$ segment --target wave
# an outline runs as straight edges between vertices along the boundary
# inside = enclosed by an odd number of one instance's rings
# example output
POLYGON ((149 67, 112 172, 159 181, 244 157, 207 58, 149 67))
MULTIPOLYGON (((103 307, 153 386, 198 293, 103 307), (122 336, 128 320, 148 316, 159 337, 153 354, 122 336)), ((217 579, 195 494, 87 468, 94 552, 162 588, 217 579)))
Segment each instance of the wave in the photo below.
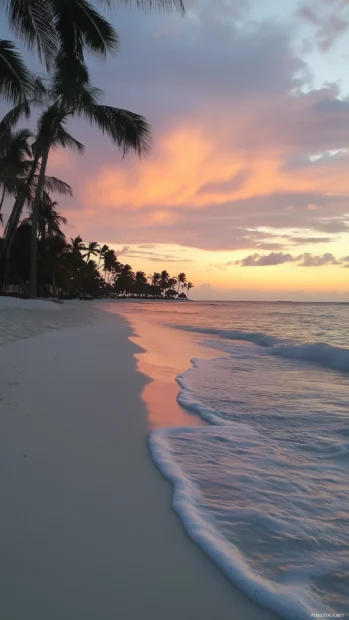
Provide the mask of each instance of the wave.
MULTIPOLYGON (((246 559, 239 549, 222 534, 214 519, 207 510, 203 508, 199 488, 190 479, 179 464, 171 445, 171 437, 186 437, 189 442, 191 434, 194 442, 200 443, 200 437, 198 433, 206 435, 208 441, 213 427, 204 427, 200 430, 186 427, 185 429, 178 428, 156 430, 150 434, 149 442, 152 458, 164 476, 173 486, 174 492, 172 506, 180 518, 188 534, 207 554, 214 561, 233 583, 243 591, 246 595, 257 603, 273 611, 288 620, 304 620, 309 618, 314 608, 319 608, 306 588, 296 584, 288 583, 279 584, 265 578, 250 567, 246 559)), ((252 429, 240 424, 235 424, 234 435, 244 440, 252 429)), ((229 438, 224 436, 224 429, 219 441, 229 442, 229 438)), ((275 531, 274 519, 271 528, 275 531)), ((268 519, 266 514, 264 520, 268 519)))
POLYGON ((180 326, 180 329, 187 331, 217 336, 231 340, 244 341, 252 343, 265 348, 271 347, 280 342, 279 340, 267 334, 256 332, 247 332, 236 330, 223 330, 211 328, 200 328, 188 326, 180 326))
MULTIPOLYGON (((215 426, 220 425, 229 424, 230 422, 221 417, 214 409, 203 406, 202 403, 198 402, 196 398, 191 395, 190 385, 187 382, 187 377, 186 377, 188 370, 185 373, 176 377, 176 381, 181 388, 180 392, 177 396, 177 402, 185 409, 200 416, 205 421, 215 426)), ((193 368, 198 368, 200 361, 193 358, 191 362, 193 368)))
MULTIPOLYGON (((301 342, 261 332, 181 326, 184 330, 214 337, 205 339, 205 345, 224 352, 224 356, 211 359, 191 359, 192 367, 176 378, 181 389, 177 399, 182 406, 208 422, 208 426, 154 430, 149 437, 149 447, 154 462, 173 487, 173 508, 180 518, 188 534, 231 581, 252 600, 288 620, 303 620, 315 612, 324 614, 343 610, 348 595, 344 579, 348 566, 343 553, 348 533, 343 516, 348 500, 346 477, 349 448, 346 418, 342 411, 346 404, 345 381, 337 382, 335 392, 329 391, 329 383, 325 379, 323 389, 313 390, 312 381, 304 381, 303 361, 341 372, 349 373, 349 349, 320 342, 301 342), (292 364, 292 377, 288 388, 289 365, 274 358, 283 358, 301 362, 292 364), (248 342, 253 346, 232 344, 228 341, 248 342)), ((308 370, 320 377, 322 373, 308 370)))
POLYGON ((308 343, 297 345, 293 345, 287 344, 279 345, 273 348, 270 353, 275 356, 315 363, 330 369, 338 370, 344 372, 349 372, 349 349, 331 345, 319 342, 321 343, 308 343))
POLYGON ((268 349, 267 354, 275 356, 317 364, 329 369, 349 373, 349 350, 348 348, 331 345, 323 342, 309 343, 298 343, 294 341, 283 341, 268 334, 257 332, 247 332, 236 330, 225 330, 206 328, 199 328, 187 326, 180 328, 188 331, 217 336, 224 339, 247 342, 254 344, 260 347, 268 349))

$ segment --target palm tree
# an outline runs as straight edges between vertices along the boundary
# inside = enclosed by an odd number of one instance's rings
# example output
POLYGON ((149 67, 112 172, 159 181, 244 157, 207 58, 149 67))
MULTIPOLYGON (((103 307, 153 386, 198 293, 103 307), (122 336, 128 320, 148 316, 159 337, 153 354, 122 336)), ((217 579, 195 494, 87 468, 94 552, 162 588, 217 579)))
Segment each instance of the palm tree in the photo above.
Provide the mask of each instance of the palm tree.
POLYGON ((168 281, 168 289, 173 291, 177 283, 177 279, 175 278, 169 278, 168 281))
POLYGON ((135 276, 130 265, 126 264, 127 265, 120 265, 120 270, 119 275, 115 283, 115 290, 119 293, 129 294, 132 290, 133 285, 135 276))
POLYGON ((133 288, 133 292, 139 296, 139 297, 146 296, 148 292, 149 286, 148 288, 147 278, 145 272, 141 271, 137 271, 135 275, 135 279, 133 288))
POLYGON ((188 292, 187 297, 189 300, 189 292, 193 287, 194 289, 194 285, 190 282, 189 281, 186 285, 187 290, 188 292))
MULTIPOLYGON (((9 24, 13 32, 21 38, 30 49, 36 49, 41 60, 45 61, 47 66, 51 66, 52 60, 60 49, 66 57, 83 59, 83 54, 85 49, 101 55, 105 57, 107 53, 115 51, 118 44, 118 35, 108 22, 88 0, 70 0, 66 1, 58 0, 27 0, 20 2, 16 0, 1 0, 0 6, 6 8, 9 24)), ((119 0, 120 4, 134 4, 139 7, 152 8, 177 9, 184 13, 184 8, 182 0, 119 0)), ((110 0, 99 0, 99 4, 110 7, 110 0)))
POLYGON ((116 255, 114 250, 108 249, 104 255, 104 277, 107 284, 110 284, 111 280, 114 278, 116 273, 120 272, 120 264, 118 263, 116 255), (108 272, 108 278, 106 277, 108 272))
POLYGON ((99 255, 100 251, 100 247, 98 243, 99 242, 89 242, 89 243, 85 248, 86 252, 87 253, 82 256, 86 259, 87 263, 91 258, 91 256, 95 256, 99 255))
POLYGON ((179 293, 180 286, 185 284, 187 279, 186 276, 186 274, 182 272, 183 273, 178 274, 177 279, 178 284, 178 288, 177 292, 179 293))
MULTIPOLYGON (((58 205, 57 201, 52 201, 48 193, 44 190, 39 206, 38 225, 39 238, 43 240, 47 237, 60 237, 64 239, 65 236, 61 229, 61 225, 67 225, 67 219, 58 213, 56 209, 58 205)), ((33 219, 31 214, 30 221, 33 219)))
POLYGON ((26 68, 20 55, 11 41, 5 40, 0 40, 0 93, 9 101, 16 104, 22 102, 32 94, 33 83, 33 79, 30 73, 26 68))
POLYGON ((160 276, 160 280, 159 285, 163 292, 168 289, 169 273, 165 270, 161 272, 160 276))
POLYGON ((85 247, 82 239, 80 235, 74 238, 71 238, 71 244, 69 244, 69 247, 72 253, 81 256, 81 254, 85 249, 85 247))
MULTIPOLYGON (((29 291, 30 297, 35 297, 37 292, 37 232, 39 216, 39 207, 41 202, 45 179, 46 171, 50 150, 58 146, 76 148, 81 154, 85 147, 76 140, 66 131, 64 126, 67 114, 59 110, 57 106, 53 105, 44 112, 40 118, 38 124, 38 137, 35 145, 35 149, 41 159, 40 168, 32 209, 32 232, 31 255, 30 289, 29 291)), ((33 166, 36 162, 35 158, 33 166)))
POLYGON ((105 18, 86 0, 71 0, 67 1, 57 0, 27 0, 20 2, 16 0, 2 0, 1 5, 6 9, 10 28, 26 44, 29 49, 36 49, 40 59, 44 61, 47 67, 51 66, 57 52, 61 50, 67 58, 83 58, 84 49, 105 56, 107 52, 115 51, 118 42, 117 33, 105 18))
POLYGON ((62 269, 63 263, 68 253, 68 247, 63 233, 62 235, 55 235, 46 237, 40 241, 41 254, 45 262, 45 266, 49 273, 53 291, 53 295, 56 295, 57 288, 56 285, 56 274, 57 270, 62 269))
POLYGON ((109 250, 109 246, 105 244, 100 248, 99 253, 99 261, 97 267, 97 269, 100 269, 101 266, 104 262, 105 255, 109 250))
POLYGON ((141 271, 137 271, 135 275, 135 281, 139 284, 146 284, 147 282, 147 278, 145 272, 141 271))
MULTIPOLYGON (((43 240, 48 237, 60 237, 64 239, 65 236, 61 229, 61 225, 67 225, 67 219, 58 213, 57 209, 58 203, 52 200, 48 192, 44 191, 42 197, 39 207, 39 212, 37 232, 40 240, 43 240)), ((32 213, 30 210, 30 216, 22 220, 21 224, 32 224, 32 213)))
POLYGON ((31 156, 31 148, 29 141, 32 136, 31 132, 27 129, 23 129, 18 131, 14 131, 10 128, 0 130, 0 186, 1 190, 0 207, 0 221, 2 221, 2 217, 1 213, 5 197, 8 196, 15 196, 25 184, 25 179, 28 169, 29 163, 27 158, 31 156))
MULTIPOLYGON (((38 125, 38 135, 36 143, 36 150, 39 154, 41 161, 39 178, 33 208, 33 218, 34 228, 43 187, 43 182, 51 149, 58 145, 76 148, 82 153, 84 147, 67 133, 65 126, 68 119, 77 116, 81 116, 88 119, 91 124, 95 124, 104 134, 105 132, 124 154, 132 148, 140 157, 150 149, 150 127, 143 117, 128 111, 98 104, 100 92, 91 86, 87 69, 83 64, 76 62, 67 62, 63 56, 59 54, 50 86, 45 93, 46 97, 53 102, 40 118, 38 125)), ((36 295, 36 239, 33 232, 32 243, 32 263, 30 293, 31 297, 36 295)))
MULTIPOLYGON (((10 29, 31 49, 36 49, 40 60, 44 62, 48 70, 51 66, 60 51, 68 61, 76 59, 83 62, 85 50, 98 54, 105 58, 108 52, 114 52, 118 47, 118 35, 112 26, 96 9, 88 0, 21 0, 0 0, 0 7, 6 10, 10 29)), ((16 102, 24 100, 31 94, 33 81, 29 71, 27 70, 19 53, 12 42, 7 40, 0 40, 0 91, 9 101, 16 102)), ((176 8, 184 13, 184 8, 182 0, 119 0, 120 4, 135 4, 139 7, 148 8, 158 7, 167 9, 176 8)), ((98 3, 110 7, 110 0, 98 0, 98 3)))
POLYGON ((150 279, 152 286, 158 286, 159 282, 161 278, 161 274, 160 273, 154 272, 153 274, 148 276, 149 280, 150 279))
POLYGON ((132 276, 133 279, 134 275, 131 265, 127 264, 120 266, 121 270, 121 275, 126 276, 132 276))
MULTIPOLYGON (((26 201, 31 202, 38 180, 37 170, 39 162, 39 154, 33 150, 33 144, 29 145, 28 139, 32 136, 28 129, 15 132, 15 127, 23 112, 27 115, 28 109, 26 103, 17 106, 7 113, 0 123, 0 152, 4 156, 0 161, 0 177, 3 182, 3 198, 6 193, 13 193, 16 199, 15 203, 5 229, 4 238, 0 251, 0 264, 4 257, 8 258, 14 238, 15 232, 18 226, 24 205, 26 201), (24 160, 25 155, 30 156, 31 159, 24 160)), ((66 195, 73 195, 70 186, 54 177, 44 176, 44 189, 66 195)))

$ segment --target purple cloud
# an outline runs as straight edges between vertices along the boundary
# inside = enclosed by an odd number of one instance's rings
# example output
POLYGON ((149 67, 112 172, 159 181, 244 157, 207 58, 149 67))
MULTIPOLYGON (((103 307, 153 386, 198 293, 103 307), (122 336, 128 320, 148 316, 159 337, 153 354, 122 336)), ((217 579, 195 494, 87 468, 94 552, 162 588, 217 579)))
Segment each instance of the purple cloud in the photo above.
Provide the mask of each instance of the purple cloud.
POLYGON ((236 261, 235 264, 243 267, 247 267, 258 266, 256 267, 265 266, 273 266, 283 264, 288 262, 292 262, 296 259, 290 254, 285 254, 281 252, 276 253, 271 253, 268 255, 261 255, 257 253, 245 257, 244 259, 236 261))
POLYGON ((309 253, 304 253, 297 256, 280 252, 278 253, 271 253, 268 255, 263 255, 256 253, 252 255, 249 255, 242 259, 234 262, 225 263, 226 266, 234 264, 244 267, 258 267, 273 266, 291 262, 295 263, 301 267, 320 267, 326 265, 342 265, 346 259, 337 260, 332 253, 325 253, 322 255, 313 255, 309 253))
POLYGON ((314 256, 309 253, 305 253, 297 257, 297 261, 301 261, 297 264, 302 267, 320 267, 326 265, 340 265, 341 263, 330 253, 326 253, 322 255, 314 256))

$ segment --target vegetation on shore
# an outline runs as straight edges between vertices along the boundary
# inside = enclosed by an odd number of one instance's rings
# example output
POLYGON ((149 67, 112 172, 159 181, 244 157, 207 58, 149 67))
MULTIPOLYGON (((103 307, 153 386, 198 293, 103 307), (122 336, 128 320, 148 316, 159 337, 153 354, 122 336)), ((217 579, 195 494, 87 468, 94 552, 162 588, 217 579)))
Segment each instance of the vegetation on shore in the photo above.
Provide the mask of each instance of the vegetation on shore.
MULTIPOLYGON (((105 58, 118 49, 118 36, 113 27, 99 11, 99 6, 111 7, 109 0, 100 0, 94 4, 85 0, 29 0, 22 2, 15 0, 0 0, 0 10, 6 11, 10 29, 28 49, 36 52, 46 72, 44 77, 35 76, 27 68, 20 53, 12 41, 0 40, 0 94, 12 107, 0 123, 0 217, 3 222, 3 206, 5 198, 13 198, 14 204, 5 226, 0 246, 0 281, 3 289, 14 284, 33 298, 38 294, 38 287, 48 286, 48 280, 54 290, 78 291, 89 288, 99 292, 102 288, 114 286, 123 276, 109 270, 108 262, 103 275, 93 259, 93 249, 86 261, 80 250, 67 242, 59 226, 65 219, 57 213, 51 193, 73 193, 68 184, 46 174, 51 150, 57 148, 72 148, 83 154, 84 146, 68 132, 69 120, 79 117, 98 127, 125 155, 130 149, 142 157, 150 148, 150 128, 145 118, 136 113, 98 103, 103 92, 91 84, 86 58, 87 53, 92 52, 105 58), (24 118, 28 118, 35 111, 38 116, 36 134, 32 134, 28 129, 17 126, 24 118), (23 213, 25 206, 29 212, 27 218, 23 213)), ((134 4, 139 7, 177 9, 184 11, 182 0, 119 0, 121 4, 134 4)))
MULTIPOLYGON (((186 299, 194 285, 187 281, 186 274, 182 273, 172 278, 166 270, 148 276, 142 271, 134 272, 129 264, 122 264, 118 261, 115 251, 107 246, 94 242, 84 243, 80 235, 68 241, 60 228, 67 221, 57 212, 56 205, 45 192, 44 198, 40 204, 37 228, 38 246, 38 291, 40 296, 56 296, 69 298, 82 297, 128 297, 132 296, 145 298, 186 299)), ((3 292, 26 295, 30 271, 32 214, 20 223, 17 229, 7 265, 7 285, 3 282, 3 292)))

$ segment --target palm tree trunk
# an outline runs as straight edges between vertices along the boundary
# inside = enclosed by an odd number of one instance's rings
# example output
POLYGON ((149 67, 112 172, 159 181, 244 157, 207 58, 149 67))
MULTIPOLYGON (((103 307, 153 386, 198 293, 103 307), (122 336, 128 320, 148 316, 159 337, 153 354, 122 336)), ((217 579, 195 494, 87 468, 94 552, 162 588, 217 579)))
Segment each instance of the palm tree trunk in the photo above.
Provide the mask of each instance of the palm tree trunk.
MULTIPOLYGON (((23 191, 16 199, 15 203, 5 228, 4 238, 0 253, 0 266, 4 259, 8 259, 19 222, 25 202, 27 196, 26 191, 23 191)), ((31 187, 37 168, 39 160, 39 155, 36 155, 33 162, 32 167, 26 182, 26 190, 31 187)))
POLYGON ((39 214, 39 207, 43 190, 46 171, 50 148, 49 144, 43 152, 39 177, 33 207, 32 221, 31 240, 31 264, 30 277, 29 294, 30 298, 35 298, 37 294, 37 238, 39 214))
POLYGON ((53 268, 52 273, 52 281, 53 295, 55 298, 56 294, 56 289, 55 272, 55 268, 53 268))
POLYGON ((6 190, 5 186, 4 186, 1 199, 0 204, 0 214, 3 206, 6 190))

